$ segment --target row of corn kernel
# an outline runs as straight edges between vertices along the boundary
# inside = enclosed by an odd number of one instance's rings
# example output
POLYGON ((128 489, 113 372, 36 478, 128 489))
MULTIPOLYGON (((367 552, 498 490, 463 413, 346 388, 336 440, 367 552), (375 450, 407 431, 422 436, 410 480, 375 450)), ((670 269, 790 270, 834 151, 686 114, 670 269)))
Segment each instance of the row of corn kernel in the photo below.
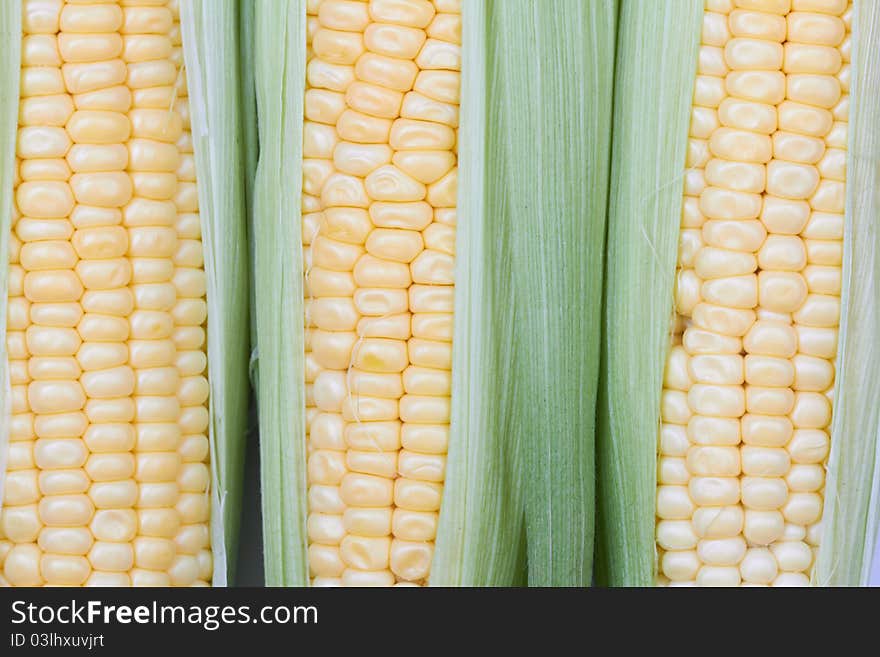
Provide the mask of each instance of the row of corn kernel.
MULTIPOLYGON (((313 350, 314 324, 311 317, 311 306, 315 297, 332 291, 331 297, 353 294, 354 284, 346 270, 328 269, 326 275, 320 261, 316 270, 312 262, 315 245, 323 220, 320 181, 313 181, 309 175, 310 159, 315 156, 332 157, 332 142, 316 148, 311 145, 310 121, 315 121, 314 126, 333 125, 334 119, 324 115, 326 108, 306 91, 306 111, 307 121, 304 127, 304 145, 303 210, 304 276, 306 303, 305 317, 306 335, 306 385, 309 510, 308 522, 310 571, 319 584, 323 579, 329 584, 338 582, 345 568, 340 555, 339 544, 344 534, 342 519, 345 506, 341 498, 339 484, 345 471, 344 458, 343 422, 339 413, 344 386, 341 380, 344 363, 336 363, 336 372, 326 368, 331 364, 313 350), (314 390, 316 386, 327 391, 326 400, 319 394, 320 402, 316 400, 314 390)), ((317 16, 319 3, 309 2, 307 9, 309 16, 309 49, 308 58, 309 86, 315 82, 314 67, 320 67, 322 61, 313 53, 314 35, 320 26, 317 16)), ((337 95, 344 91, 344 87, 335 92, 329 89, 319 93, 335 105, 337 95)))
POLYGON ((87 395, 85 425, 76 428, 75 436, 83 436, 87 471, 93 483, 89 494, 96 508, 90 527, 91 536, 82 528, 83 543, 93 543, 87 555, 89 564, 80 562, 88 584, 128 584, 133 562, 133 522, 124 536, 116 532, 116 523, 134 503, 137 490, 132 480, 136 465, 131 451, 133 444, 131 397, 135 387, 134 372, 128 363, 127 342, 130 330, 132 268, 126 257, 130 241, 121 212, 131 199, 134 188, 125 167, 133 160, 126 146, 131 130, 127 114, 131 97, 126 85, 127 63, 124 39, 119 33, 123 17, 121 10, 93 11, 91 7, 67 5, 62 10, 58 41, 69 80, 79 79, 78 85, 67 84, 77 110, 67 124, 74 143, 67 156, 76 177, 90 178, 93 193, 87 197, 74 188, 77 204, 71 216, 75 231, 73 238, 80 259, 80 277, 86 266, 96 271, 91 283, 83 279, 86 290, 80 301, 84 314, 78 328, 83 341, 78 358, 83 371, 80 379, 87 395))
POLYGON ((716 21, 704 16, 700 49, 686 153, 684 191, 680 227, 676 277, 675 309, 670 347, 664 377, 658 451, 658 483, 656 540, 661 574, 671 569, 668 562, 676 560, 675 555, 666 556, 667 551, 691 550, 697 542, 690 520, 695 510, 684 488, 689 478, 685 461, 690 444, 686 428, 688 417, 676 411, 687 406, 686 394, 691 382, 687 371, 688 355, 682 344, 683 333, 699 299, 699 281, 694 270, 695 257, 704 244, 703 227, 706 221, 700 208, 700 195, 706 187, 706 165, 710 159, 709 138, 718 125, 717 108, 726 96, 724 70, 711 64, 718 59, 715 50, 723 44, 716 21))
POLYGON ((846 139, 849 105, 849 63, 851 43, 852 2, 839 2, 846 7, 841 16, 846 35, 838 48, 841 64, 835 74, 829 71, 824 75, 836 77, 841 93, 835 103, 830 100, 820 105, 831 112, 832 126, 824 137, 824 153, 816 165, 821 178, 821 191, 810 200, 811 209, 810 218, 800 233, 805 243, 808 266, 803 270, 809 293, 807 303, 794 317, 794 327, 798 335, 798 359, 803 365, 798 371, 811 394, 812 406, 821 412, 813 426, 796 430, 787 448, 793 465, 788 478, 789 488, 795 491, 787 506, 789 515, 796 516, 805 528, 803 540, 816 553, 821 535, 821 508, 824 497, 825 458, 831 445, 828 430, 833 405, 834 361, 837 351, 842 271, 846 166, 846 139), (823 393, 828 401, 827 406, 815 393, 823 393))
MULTIPOLYGON (((307 308, 312 296, 309 282, 311 265, 311 244, 319 229, 320 213, 320 199, 303 191, 301 196, 303 279, 304 298, 307 308)), ((314 450, 311 439, 313 422, 318 413, 314 400, 313 384, 319 369, 311 353, 311 323, 308 310, 304 314, 304 357, 305 369, 304 376, 306 407, 306 443, 307 459, 310 459, 314 450)), ((313 544, 310 537, 308 557, 310 564, 317 564, 317 572, 322 572, 335 574, 339 569, 338 548, 334 545, 325 545, 313 544)), ((338 497, 338 487, 315 484, 308 478, 308 507, 310 511, 321 508, 322 491, 328 491, 331 501, 328 510, 332 510, 338 497)), ((307 6, 307 47, 306 66, 315 58, 312 46, 314 32, 318 29, 317 8, 310 2, 307 6)), ((316 569, 314 566, 310 566, 313 577, 316 569)), ((309 519, 309 534, 311 535, 311 519, 309 519)))
POLYGON ((174 200, 177 191, 176 168, 179 156, 175 143, 181 132, 181 120, 178 113, 170 110, 178 72, 169 58, 171 46, 169 36, 173 26, 172 12, 166 7, 143 1, 126 8, 126 14, 138 22, 139 40, 132 40, 129 84, 134 88, 132 107, 129 114, 132 124, 131 153, 137 147, 143 150, 143 158, 130 158, 128 170, 135 184, 135 196, 126 214, 125 222, 129 229, 129 253, 134 274, 132 281, 134 305, 131 317, 130 362, 135 371, 134 414, 136 472, 135 477, 139 492, 135 505, 135 569, 131 572, 132 584, 167 586, 172 584, 168 573, 175 557, 174 532, 179 521, 174 508, 180 496, 177 481, 179 466, 177 451, 180 433, 176 426, 180 411, 177 393, 178 376, 175 368, 174 323, 171 312, 178 300, 172 281, 174 270, 171 260, 176 243, 174 224, 177 215, 174 200))
MULTIPOLYGON (((14 486, 7 483, 4 489, 3 506, 0 513, 0 565, 3 569, 0 585, 39 583, 39 573, 33 573, 33 561, 39 561, 40 551, 33 543, 40 529, 34 502, 39 501, 39 491, 34 495, 18 495, 14 486)), ((30 383, 28 354, 24 332, 30 324, 29 303, 24 295, 24 272, 20 262, 21 240, 16 234, 21 215, 15 202, 12 211, 12 232, 10 236, 8 284, 7 339, 6 343, 10 382, 13 388, 30 383)), ((33 420, 26 405, 26 397, 19 394, 12 398, 6 482, 18 476, 17 472, 26 472, 35 470, 33 420)), ((27 125, 29 115, 24 104, 26 89, 21 89, 20 124, 27 125)), ((22 182, 20 176, 21 160, 16 156, 14 185, 17 189, 22 182)), ((22 51, 22 66, 28 66, 34 62, 25 49, 22 51)))
POLYGON ((781 450, 792 431, 787 416, 794 396, 790 388, 791 354, 777 353, 774 339, 790 312, 801 305, 802 278, 795 257, 802 248, 796 237, 793 244, 784 244, 785 237, 774 234, 773 217, 786 211, 787 197, 798 193, 787 186, 785 166, 778 158, 785 138, 800 140, 799 136, 783 132, 789 130, 783 57, 786 35, 785 14, 767 11, 753 23, 737 22, 731 14, 731 27, 750 30, 747 34, 737 33, 743 80, 736 90, 737 102, 743 116, 736 127, 741 130, 751 130, 758 155, 744 165, 760 170, 760 182, 751 180, 737 191, 755 200, 760 220, 766 235, 761 245, 750 254, 750 272, 761 269, 751 280, 754 291, 749 308, 755 307, 751 326, 741 342, 745 358, 739 357, 740 369, 738 384, 745 383, 744 410, 741 421, 742 446, 739 450, 740 505, 743 509, 741 535, 726 537, 728 553, 724 562, 719 564, 732 579, 755 583, 775 583, 778 569, 775 558, 762 546, 775 544, 784 528, 784 519, 777 509, 784 502, 787 492, 783 477, 788 467, 781 450), (753 111, 758 120, 748 124, 749 110, 753 111), (748 46, 752 46, 756 53, 749 59, 748 46), (761 430, 768 425, 776 430, 761 430), (748 64, 759 70, 748 70, 748 64))
POLYGON ((201 236, 195 161, 193 150, 188 96, 180 35, 179 14, 176 3, 170 3, 176 22, 171 33, 172 59, 178 73, 174 110, 182 117, 182 131, 178 142, 179 160, 177 170, 178 190, 174 199, 177 213, 175 227, 177 243, 173 258, 175 269, 173 281, 178 300, 172 312, 175 325, 176 366, 179 377, 178 398, 182 409, 179 420, 180 440, 178 451, 180 466, 178 478, 180 498, 176 508, 181 524, 174 538, 177 555, 169 570, 172 586, 196 585, 205 587, 211 582, 213 563, 210 547, 210 455, 208 435, 209 416, 207 406, 209 391, 207 376, 206 333, 207 312, 203 246, 201 236))
MULTIPOLYGON (((775 420, 778 431, 763 434, 764 441, 743 451, 743 471, 750 475, 760 475, 752 489, 758 494, 751 496, 749 549, 740 568, 745 581, 765 582, 773 576, 773 584, 806 585, 813 555, 803 539, 806 533, 797 510, 800 493, 791 487, 793 467, 786 447, 803 428, 805 399, 804 363, 796 356, 797 337, 791 325, 793 313, 799 312, 807 299, 807 249, 798 234, 808 219, 813 198, 819 195, 820 179, 813 156, 821 156, 822 146, 820 141, 824 106, 839 99, 840 88, 834 79, 822 79, 807 61, 817 41, 810 34, 838 18, 811 15, 795 10, 778 21, 785 40, 785 88, 778 91, 779 130, 773 134, 773 158, 767 165, 767 191, 761 218, 769 234, 758 256, 762 296, 759 311, 763 338, 746 341, 749 412, 763 414, 748 418, 754 422, 775 420)), ((814 520, 821 514, 821 499, 815 499, 814 520)))
MULTIPOLYGON (((451 385, 455 222, 456 212, 457 139, 450 145, 438 143, 439 133, 425 143, 400 141, 395 147, 392 163, 421 183, 427 185, 425 200, 431 207, 432 221, 421 231, 424 249, 409 262, 411 279, 409 310, 412 314, 411 336, 408 342, 409 365, 403 373, 404 395, 400 401, 401 432, 393 517, 390 565, 399 582, 426 583, 429 576, 445 472, 451 402, 451 385)), ((423 99, 456 107, 459 103, 461 24, 460 7, 458 2, 435 3, 437 12, 426 27, 427 38, 415 58, 419 72, 415 84, 423 99)), ((410 107, 410 115, 429 124, 438 123, 448 130, 457 129, 458 124, 445 117, 418 115, 410 107)))

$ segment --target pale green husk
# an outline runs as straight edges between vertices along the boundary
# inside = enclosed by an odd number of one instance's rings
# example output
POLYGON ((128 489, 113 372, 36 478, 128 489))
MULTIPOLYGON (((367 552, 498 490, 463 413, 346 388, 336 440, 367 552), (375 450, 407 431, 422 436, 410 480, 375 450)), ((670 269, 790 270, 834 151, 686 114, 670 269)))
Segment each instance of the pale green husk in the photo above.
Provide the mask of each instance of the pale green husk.
MULTIPOLYGON (((238 68, 240 75, 240 95, 241 127, 245 197, 248 231, 248 241, 251 267, 250 274, 253 279, 254 252, 253 231, 253 203, 255 176, 259 149, 254 71, 255 44, 254 40, 255 0, 239 0, 239 53, 238 68)), ((255 287, 249 286, 250 331, 251 345, 256 345, 255 287)))
POLYGON ((511 405, 511 389, 504 384, 511 376, 508 344, 497 343, 499 332, 511 328, 510 318, 497 304, 508 273, 500 259, 499 226, 489 222, 494 201, 490 188, 497 173, 487 161, 493 145, 489 132, 491 105, 489 89, 489 17, 494 3, 474 0, 463 3, 462 72, 456 248, 452 409, 446 481, 430 581, 433 586, 472 586, 513 584, 524 572, 522 544, 522 491, 512 485, 517 458, 504 416, 511 405))
MULTIPOLYGON (((453 436, 450 458, 462 450, 496 449, 515 475, 507 492, 482 491, 463 505, 450 503, 457 487, 447 489, 437 551, 444 545, 444 525, 458 512, 480 527, 478 537, 494 532, 491 515, 479 511, 484 504, 523 506, 530 586, 589 586, 592 571, 594 478, 593 445, 610 138, 616 2, 560 0, 551 7, 528 0, 465 2, 465 65, 462 95, 461 149, 482 148, 482 158, 462 150, 457 248, 453 436)), ((471 486, 495 487, 495 476, 474 474, 471 486)), ((474 563, 480 569, 512 555, 499 555, 474 563)), ((514 533, 499 540, 513 552, 514 533)), ((461 550, 467 563, 477 546, 461 550)), ((498 467, 489 454, 487 465, 498 467)), ((505 572, 513 563, 499 565, 505 572)))
POLYGON ((6 344, 7 285, 9 262, 9 240, 14 202, 13 189, 16 163, 15 159, 18 118, 21 42, 21 3, 17 1, 0 2, 0 87, 3 91, 3 96, 0 100, 0 318, 5 318, 0 323, 0 509, 2 507, 8 448, 11 392, 6 344))
POLYGON ((822 538, 813 577, 814 584, 837 586, 866 585, 869 581, 880 512, 880 464, 878 460, 880 421, 880 304, 877 297, 880 277, 880 107, 877 91, 880 85, 880 5, 872 0, 857 0, 853 3, 851 73, 851 103, 848 126, 847 183, 842 300, 834 398, 834 413, 831 428, 831 449, 826 480, 822 538))
MULTIPOLYGON (((443 500, 431 578, 431 585, 500 585, 524 582, 526 539, 532 584, 589 584, 592 552, 593 431, 612 86, 615 3, 561 0, 551 8, 528 0, 466 0, 463 5, 463 49, 451 434, 443 500)), ((265 0, 256 5, 256 77, 260 138, 255 215, 257 319, 266 581, 271 585, 307 584, 306 489, 300 211, 303 103, 305 80, 305 0, 265 0)))
POLYGON ((598 494, 597 584, 643 586, 652 585, 655 571, 654 518, 657 442, 664 363, 669 344, 686 149, 704 1, 649 2, 622 0, 618 37, 607 258, 597 460, 598 494))
POLYGON ((500 20, 496 27, 508 69, 506 93, 496 104, 502 117, 508 109, 502 141, 507 147, 508 180, 492 189, 507 187, 510 194, 513 276, 517 301, 516 328, 519 361, 514 376, 520 383, 516 408, 521 441, 525 444, 522 477, 526 493, 526 519, 530 586, 587 586, 592 580, 595 483, 595 414, 599 367, 604 258, 612 120, 612 91, 616 42, 617 0, 566 0, 554 3, 552 12, 542 2, 520 2, 526 11, 516 21, 500 20))
POLYGON ((260 149, 255 182, 253 224, 258 375, 256 379, 259 410, 265 583, 270 586, 301 586, 308 585, 306 515, 304 352, 301 223, 301 153, 305 72, 305 2, 301 0, 261 0, 256 4, 254 34, 256 49, 254 61, 260 149))
MULTIPOLYGON (((656 567, 654 538, 657 440, 664 362, 668 347, 687 138, 703 3, 699 0, 660 4, 624 0, 620 24, 609 228, 603 376, 600 407, 599 461, 600 532, 597 580, 602 584, 640 586, 653 585, 656 567)), ((842 301, 830 453, 827 469, 823 534, 812 582, 821 585, 862 585, 868 582, 880 514, 880 474, 878 464, 880 417, 880 388, 876 383, 880 365, 880 307, 876 300, 880 275, 880 133, 877 129, 880 112, 876 92, 880 79, 880 5, 866 0, 855 0, 852 27, 852 85, 848 135, 847 186, 842 301)))
POLYGON ((241 507, 244 450, 248 399, 248 252, 246 238, 239 105, 237 1, 233 0, 180 0, 180 16, 198 183, 199 206, 207 283, 208 320, 207 327, 208 376, 210 387, 210 434, 212 471, 212 548, 214 555, 214 585, 221 586, 233 582, 241 507))

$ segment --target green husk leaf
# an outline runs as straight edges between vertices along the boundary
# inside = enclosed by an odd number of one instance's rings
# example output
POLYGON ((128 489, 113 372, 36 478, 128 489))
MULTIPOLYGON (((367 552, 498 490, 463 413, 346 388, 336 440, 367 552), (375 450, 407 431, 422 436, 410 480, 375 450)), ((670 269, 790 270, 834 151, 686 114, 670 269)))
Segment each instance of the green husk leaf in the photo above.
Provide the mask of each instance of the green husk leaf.
POLYGON ((490 183, 500 231, 508 235, 514 305, 512 338, 514 395, 509 422, 522 456, 520 482, 524 490, 530 586, 590 585, 592 572, 594 489, 594 423, 598 370, 606 207, 609 174, 612 96, 617 9, 614 1, 562 0, 550 12, 542 2, 495 2, 490 37, 496 76, 489 88, 500 88, 491 106, 490 139, 496 138, 502 156, 494 160, 504 172, 490 183))
POLYGON ((669 346, 686 147, 703 11, 703 0, 678 0, 674 2, 647 2, 622 0, 618 37, 608 241, 598 439, 598 510, 597 583, 605 585, 652 586, 655 570, 654 524, 657 444, 664 363, 669 346))
MULTIPOLYGON (((5 91, 0 106, 0 290, 7 290, 9 259, 9 241, 14 203, 14 183, 16 163, 15 158, 17 133, 20 78, 21 32, 21 0, 0 2, 0 86, 5 91)), ((2 508, 7 459, 12 396, 9 377, 6 332, 6 321, 0 323, 0 414, 0 508, 2 508)), ((0 297, 0 317, 6 318, 8 299, 5 291, 0 297)))
POLYGON ((512 403, 510 388, 506 386, 513 374, 500 337, 512 327, 511 319, 499 304, 509 286, 510 273, 499 247, 504 233, 494 221, 492 184, 499 174, 487 156, 495 144, 488 133, 491 114, 487 75, 490 1, 474 0, 463 4, 463 47, 456 247, 452 411, 445 485, 430 581, 433 586, 477 586, 513 584, 522 573, 522 497, 520 491, 512 485, 517 454, 511 449, 506 411, 512 403))
POLYGON ((270 586, 304 586, 308 584, 306 516, 306 460, 303 305, 301 219, 303 94, 305 89, 306 23, 305 0, 261 0, 256 6, 254 30, 256 49, 254 62, 260 148, 254 195, 254 227, 256 314, 258 368, 257 387, 259 409, 265 582, 270 586))
MULTIPOLYGON (((259 150, 259 143, 257 130, 256 97, 254 77, 254 65, 255 45, 254 40, 255 0, 239 0, 239 57, 242 152, 247 220, 251 268, 250 275, 253 280, 254 246, 253 237, 253 201, 255 177, 259 150)), ((250 332, 252 346, 256 346, 255 286, 249 286, 250 332)))
POLYGON ((180 5, 182 33, 198 184, 199 204, 207 283, 208 317, 208 376, 211 390, 209 436, 211 445, 212 485, 212 547, 214 554, 214 585, 224 585, 233 581, 240 516, 248 400, 248 294, 249 274, 241 147, 239 102, 237 1, 233 0, 182 0, 180 5))
POLYGON ((593 441, 610 137, 611 97, 616 3, 561 0, 551 10, 532 0, 465 2, 457 249, 453 413, 446 486, 431 584, 511 584, 521 575, 523 526, 527 543, 528 581, 530 585, 585 585, 590 583, 593 545, 593 441))
POLYGON ((500 107, 507 147, 509 214, 515 292, 517 299, 517 395, 515 422, 524 451, 522 480, 525 491, 530 586, 587 586, 592 580, 595 479, 594 448, 596 389, 598 385, 606 211, 610 161, 612 93, 617 9, 615 1, 570 0, 555 3, 552 12, 541 2, 522 3, 527 10, 514 18, 506 10, 495 30, 500 42, 510 44, 505 56, 507 98, 500 107), (536 57, 513 49, 517 43, 534 44, 536 57))
POLYGON ((851 99, 848 128, 847 183, 841 308, 830 454, 827 469, 822 537, 813 578, 815 584, 837 586, 868 585, 880 513, 880 442, 880 389, 876 383, 880 365, 880 304, 877 297, 877 286, 880 276, 880 134, 877 127, 880 116, 880 105, 876 91, 880 84, 880 7, 875 1, 855 0, 852 20, 851 99))

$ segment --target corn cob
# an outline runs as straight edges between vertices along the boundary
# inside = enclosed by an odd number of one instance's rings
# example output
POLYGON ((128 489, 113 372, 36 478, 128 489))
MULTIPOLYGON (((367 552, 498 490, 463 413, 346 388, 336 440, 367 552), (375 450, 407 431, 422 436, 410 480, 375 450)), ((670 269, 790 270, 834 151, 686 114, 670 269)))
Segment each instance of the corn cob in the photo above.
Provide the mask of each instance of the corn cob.
MULTIPOLYGON (((256 81, 261 143, 254 212, 257 272, 257 325, 267 582, 339 586, 510 583, 522 579, 526 545, 538 582, 581 583, 589 580, 592 545, 592 402, 596 371, 589 360, 570 359, 583 337, 583 319, 570 299, 578 290, 595 304, 601 285, 605 193, 584 195, 582 166, 598 189, 604 189, 609 94, 560 122, 557 107, 579 102, 595 83, 610 91, 611 60, 589 61, 586 47, 602 29, 613 31, 614 4, 566 1, 536 21, 531 2, 461 3, 456 0, 280 1, 256 5, 256 81), (530 262, 544 278, 511 272, 511 261, 530 262), (523 43, 538 42, 536 61, 520 66, 523 43), (551 171, 560 175, 545 189, 535 190, 534 179, 551 171), (533 393, 554 402, 529 410, 523 400, 533 393), (551 352, 548 362, 562 363, 556 375, 534 362, 551 352), (272 52, 284 52, 284 68, 268 64, 272 52), (547 476, 535 477, 526 468, 547 464, 547 476), (553 327, 548 326, 540 304, 552 305, 553 327), (563 53, 573 59, 568 68, 554 64, 563 53), (268 281, 280 274, 284 283, 275 290, 268 281), (496 90, 518 88, 510 97, 496 90)), ((594 353, 597 317, 591 315, 588 342, 594 353)))
POLYGON ((455 148, 460 80, 460 8, 454 3, 437 13, 431 3, 353 3, 330 0, 309 6, 309 33, 312 56, 308 63, 303 152, 303 242, 305 251, 306 393, 308 444, 310 566, 315 584, 388 584, 425 581, 429 575, 446 461, 451 384, 453 281, 457 166, 455 148))
MULTIPOLYGON (((826 488, 826 468, 837 474, 834 453, 856 439, 870 446, 876 433, 848 437, 832 427, 832 408, 841 394, 852 395, 840 382, 839 357, 848 338, 841 325, 841 293, 846 304, 844 256, 856 222, 872 221, 869 214, 846 199, 848 159, 852 43, 860 26, 869 33, 870 9, 855 19, 853 5, 845 0, 707 0, 704 10, 694 2, 678 17, 700 41, 673 54, 691 61, 670 88, 691 88, 693 103, 678 102, 670 109, 675 127, 691 119, 685 153, 677 146, 672 160, 685 164, 674 180, 657 182, 670 188, 683 180, 683 198, 668 198, 669 190, 654 191, 656 225, 648 218, 655 266, 665 266, 675 249, 670 237, 678 237, 671 338, 656 331, 649 380, 657 383, 657 402, 636 407, 635 420, 618 420, 630 404, 615 397, 621 389, 613 386, 606 401, 606 459, 638 442, 632 471, 619 470, 603 482, 612 496, 633 476, 656 482, 655 499, 647 501, 647 481, 638 485, 639 503, 656 510, 651 546, 648 542, 645 507, 635 505, 636 519, 607 504, 606 575, 611 583, 647 583, 656 571, 659 584, 713 586, 759 585, 798 586, 827 581, 827 572, 815 573, 823 539, 823 516, 847 517, 868 501, 839 503, 836 490, 826 488), (648 441, 654 408, 660 439, 649 453, 648 441), (657 368, 656 353, 664 353, 665 368, 657 368), (671 217, 680 217, 680 230, 671 230, 671 217), (654 462, 656 479, 644 470, 654 462), (647 434, 629 439, 631 430, 647 434)), ((608 349, 609 368, 621 367, 640 350, 611 336, 608 349)), ((635 267, 628 262, 611 279, 610 300, 635 267)), ((632 224, 632 205, 617 201, 619 222, 632 224)), ((634 257, 620 238, 629 225, 612 238, 610 248, 634 257)), ((872 474, 863 468, 843 471, 854 483, 872 474)), ((839 562, 840 543, 834 536, 827 563, 839 562)), ((863 541, 849 545, 862 563, 863 541)), ((609 334, 614 331, 613 305, 607 314, 609 334)), ((634 34, 644 27, 625 22, 634 34)), ((872 535, 862 519, 860 532, 872 535)), ((662 303, 651 314, 661 317, 662 303)), ((616 387, 620 378, 606 374, 616 387)))
POLYGON ((25 0, 20 7, 21 78, 9 271, 6 347, 12 388, 8 457, 0 520, 3 577, 11 585, 162 586, 209 585, 214 579, 211 539, 212 474, 206 345, 207 287, 195 163, 177 1, 147 0, 104 2, 25 0))

